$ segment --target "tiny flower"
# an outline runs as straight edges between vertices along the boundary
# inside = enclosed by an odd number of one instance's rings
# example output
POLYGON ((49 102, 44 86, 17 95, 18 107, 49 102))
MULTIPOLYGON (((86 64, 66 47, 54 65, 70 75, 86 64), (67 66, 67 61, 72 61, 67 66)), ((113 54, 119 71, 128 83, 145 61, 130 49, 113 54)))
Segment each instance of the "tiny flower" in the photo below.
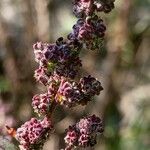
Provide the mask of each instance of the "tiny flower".
POLYGON ((39 63, 42 59, 44 59, 43 51, 45 46, 42 42, 38 42, 33 45, 33 46, 35 57, 35 61, 39 63))
POLYGON ((43 114, 48 114, 49 110, 49 109, 51 105, 52 100, 50 95, 47 93, 43 94, 35 95, 32 99, 32 104, 34 111, 40 115, 43 114))
POLYGON ((49 78, 47 74, 46 75, 47 69, 48 68, 43 67, 39 67, 39 68, 35 70, 34 76, 36 80, 37 81, 38 81, 43 84, 46 85, 48 82, 49 78))
POLYGON ((79 144, 79 146, 86 147, 90 146, 89 145, 89 135, 83 134, 81 134, 78 140, 79 144))
POLYGON ((64 139, 66 144, 68 144, 68 146, 72 146, 76 144, 78 140, 78 134, 75 130, 74 127, 72 127, 70 126, 66 136, 64 139))
POLYGON ((59 74, 54 73, 54 74, 50 76, 49 81, 49 83, 47 87, 47 93, 51 98, 52 102, 54 100, 55 96, 57 93, 61 80, 61 76, 57 75, 59 74))
POLYGON ((53 127, 52 123, 49 119, 48 117, 44 117, 44 118, 41 123, 42 127, 44 128, 48 128, 52 129, 53 127))

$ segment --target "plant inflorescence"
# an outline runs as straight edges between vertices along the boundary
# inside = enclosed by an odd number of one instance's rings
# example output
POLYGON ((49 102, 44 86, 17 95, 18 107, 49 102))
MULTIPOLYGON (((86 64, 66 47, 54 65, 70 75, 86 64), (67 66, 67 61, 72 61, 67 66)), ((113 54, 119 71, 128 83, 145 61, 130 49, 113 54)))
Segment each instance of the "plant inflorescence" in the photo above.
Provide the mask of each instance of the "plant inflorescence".
MULTIPOLYGON (((32 106, 34 110, 39 116, 40 119, 34 118, 26 122, 13 134, 20 144, 19 146, 21 150, 38 150, 42 149, 45 142, 48 138, 53 130, 54 126, 52 122, 52 114, 55 108, 59 105, 70 108, 79 105, 85 105, 92 100, 95 95, 99 95, 103 89, 100 82, 95 78, 90 75, 83 77, 79 80, 76 79, 78 72, 82 65, 80 58, 80 53, 83 48, 87 49, 92 50, 100 49, 101 43, 105 34, 106 27, 103 21, 97 14, 100 12, 109 13, 114 7, 114 0, 74 0, 73 5, 73 12, 78 19, 76 23, 73 27, 72 33, 68 34, 67 39, 65 39, 62 37, 58 38, 55 43, 52 44, 39 42, 35 43, 33 46, 35 57, 35 61, 39 64, 39 68, 35 70, 34 76, 37 81, 46 86, 47 89, 45 93, 40 94, 36 94, 32 99, 32 106)), ((92 116, 85 117, 75 124, 69 126, 66 130, 66 135, 64 138, 66 145, 65 150, 71 150, 77 148, 84 148, 96 145, 96 139, 97 135, 103 133, 102 120, 95 115, 90 115, 92 116)), ((8 126, 8 130, 11 130, 8 126)))

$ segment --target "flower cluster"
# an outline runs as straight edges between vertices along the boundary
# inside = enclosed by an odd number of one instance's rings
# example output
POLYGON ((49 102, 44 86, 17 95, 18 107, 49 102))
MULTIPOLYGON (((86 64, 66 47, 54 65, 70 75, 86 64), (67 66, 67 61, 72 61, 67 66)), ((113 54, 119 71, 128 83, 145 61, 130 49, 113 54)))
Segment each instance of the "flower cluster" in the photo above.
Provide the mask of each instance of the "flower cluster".
POLYGON ((39 114, 46 114, 49 110, 51 102, 51 96, 47 93, 43 94, 39 94, 38 96, 38 94, 33 97, 32 100, 32 105, 35 112, 39 114))
POLYGON ((102 12, 102 11, 106 13, 110 12, 114 7, 114 0, 74 0, 74 1, 73 5, 74 3, 73 11, 76 16, 76 17, 81 18, 88 16, 94 15, 92 14, 96 11, 98 12, 102 12))
POLYGON ((35 95, 32 100, 32 104, 34 111, 40 115, 43 114, 48 114, 52 104, 54 101, 57 105, 58 104, 68 107, 72 107, 76 106, 80 104, 82 105, 87 104, 87 102, 92 100, 92 99, 95 95, 99 95, 101 90, 103 90, 103 89, 100 82, 98 80, 91 76, 90 75, 85 77, 81 78, 79 82, 77 82, 73 80, 62 77, 58 77, 58 75, 55 76, 57 77, 53 76, 49 79, 50 81, 49 85, 48 86, 48 92, 44 94, 35 95))
POLYGON ((87 102, 91 100, 95 95, 99 95, 101 90, 103 90, 103 89, 100 82, 93 77, 89 76, 80 79, 80 82, 71 81, 63 79, 60 84, 59 88, 56 95, 56 101, 63 105, 70 107, 76 106, 78 104, 83 104, 81 105, 87 104, 87 102))
POLYGON ((70 106, 68 107, 74 106, 80 101, 83 99, 83 94, 79 88, 78 89, 78 85, 77 83, 72 81, 72 82, 68 80, 68 82, 66 79, 62 79, 58 90, 56 96, 56 102, 60 103, 61 105, 70 106))
POLYGON ((66 131, 67 131, 66 135, 64 139, 65 139, 65 143, 67 144, 66 149, 67 150, 69 150, 75 147, 81 147, 85 148, 90 146, 94 146, 96 143, 96 139, 97 135, 102 133, 103 132, 103 128, 101 119, 98 117, 94 115, 88 117, 80 119, 80 121, 74 125, 70 126, 69 127, 66 131))
MULTIPOLYGON (((104 24, 102 19, 95 13, 99 12, 103 12, 108 13, 114 6, 114 0, 74 0, 73 6, 73 10, 74 14, 78 17, 78 22, 73 26, 73 30, 64 41, 63 37, 58 38, 54 44, 38 42, 33 45, 35 60, 39 65, 38 69, 35 70, 34 76, 37 81, 47 87, 47 91, 43 94, 36 94, 32 99, 32 105, 34 110, 38 115, 43 117, 45 119, 41 120, 34 118, 28 121, 19 128, 18 127, 17 132, 11 132, 9 127, 7 127, 10 133, 16 134, 16 139, 20 142, 20 146, 21 150, 38 150, 42 149, 43 144, 48 137, 53 127, 51 122, 52 118, 52 114, 54 110, 58 105, 62 105, 66 107, 73 107, 79 105, 85 105, 92 100, 95 95, 99 95, 103 89, 100 82, 95 78, 89 75, 81 78, 80 80, 75 80, 75 76, 76 77, 81 66, 80 53, 83 48, 86 48, 91 50, 100 49, 103 38, 104 37, 106 28, 104 24)), ((66 150, 70 150, 75 147, 80 147, 85 148, 89 146, 94 146, 96 143, 96 138, 98 134, 103 132, 102 123, 101 119, 93 115, 82 119, 76 124, 71 126, 67 129, 67 134, 65 138, 65 142, 67 145, 66 150)))
POLYGON ((35 72, 35 77, 37 81, 39 81, 44 84, 47 84, 49 76, 55 74, 57 74, 61 76, 72 78, 74 78, 77 73, 78 70, 81 66, 81 61, 79 57, 79 54, 81 46, 82 46, 77 40, 72 42, 71 41, 65 42, 62 37, 55 42, 57 43, 52 44, 37 42, 33 47, 35 55, 35 61, 39 63, 39 70, 38 68, 35 72))
POLYGON ((21 150, 36 150, 36 148, 38 149, 42 148, 43 144, 49 135, 49 134, 52 129, 52 123, 48 120, 49 119, 45 117, 42 121, 40 120, 35 119, 37 118, 32 118, 30 119, 32 120, 28 121, 19 128, 17 130, 16 135, 16 139, 20 142, 20 146, 19 146, 21 150))
POLYGON ((69 34, 68 37, 69 40, 79 39, 81 42, 85 43, 86 47, 87 48, 92 50, 99 49, 100 49, 102 38, 104 37, 106 28, 103 22, 103 20, 96 15, 92 17, 87 17, 85 21, 85 19, 79 19, 75 25, 74 24, 72 33, 69 34))
POLYGON ((92 50, 96 50, 101 48, 103 38, 105 34, 106 27, 104 24, 102 19, 96 15, 96 12, 103 12, 107 13, 111 11, 114 7, 114 0, 74 0, 74 4, 73 11, 75 15, 79 18, 77 22, 73 27, 73 32, 68 35, 68 39, 71 40, 78 39, 81 43, 85 44, 86 48, 92 50))
POLYGON ((81 78, 80 81, 80 86, 83 92, 86 96, 91 98, 91 97, 95 95, 99 95, 101 90, 103 90, 103 89, 100 82, 96 79, 93 77, 89 75, 89 76, 81 78))

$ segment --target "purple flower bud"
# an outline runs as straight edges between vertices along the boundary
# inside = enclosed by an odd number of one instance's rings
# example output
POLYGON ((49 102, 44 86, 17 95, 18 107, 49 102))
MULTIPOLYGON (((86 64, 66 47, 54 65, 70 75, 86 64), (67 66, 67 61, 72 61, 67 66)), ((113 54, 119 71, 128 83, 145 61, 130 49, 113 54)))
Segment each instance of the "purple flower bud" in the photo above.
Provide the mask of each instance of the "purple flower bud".
POLYGON ((46 74, 47 70, 47 68, 43 67, 39 67, 39 68, 35 70, 34 76, 36 80, 37 81, 38 81, 43 84, 46 85, 47 85, 49 78, 46 74))

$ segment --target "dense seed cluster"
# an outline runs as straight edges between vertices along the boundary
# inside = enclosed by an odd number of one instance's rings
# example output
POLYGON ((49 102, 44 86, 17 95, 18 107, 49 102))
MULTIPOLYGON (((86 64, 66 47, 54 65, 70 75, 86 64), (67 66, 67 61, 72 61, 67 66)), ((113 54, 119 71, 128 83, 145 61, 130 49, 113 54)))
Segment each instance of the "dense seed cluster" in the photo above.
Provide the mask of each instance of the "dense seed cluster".
POLYGON ((66 145, 67 143, 66 150, 73 149, 75 147, 81 147, 85 148, 90 146, 94 146, 96 143, 96 139, 97 135, 102 133, 103 131, 102 122, 100 118, 94 115, 88 117, 80 119, 80 121, 74 125, 70 126, 69 127, 67 130, 66 137, 64 138, 65 140, 66 145))
MULTIPOLYGON (((100 82, 95 78, 90 75, 83 77, 77 81, 76 78, 81 67, 80 53, 83 48, 91 50, 101 49, 101 42, 105 34, 106 28, 102 19, 98 16, 97 12, 103 12, 108 13, 114 6, 114 0, 74 0, 73 5, 73 11, 78 19, 77 23, 73 27, 73 31, 69 34, 65 40, 61 37, 57 39, 54 44, 38 42, 33 45, 35 60, 39 65, 38 69, 35 70, 34 76, 37 81, 45 86, 47 90, 44 94, 36 94, 32 99, 32 105, 34 110, 39 116, 44 118, 43 120, 39 120, 34 118, 27 122, 17 129, 16 139, 19 141, 21 150, 38 150, 42 149, 43 144, 48 137, 51 130, 52 130, 51 115, 54 109, 57 105, 61 105, 67 107, 73 107, 79 105, 85 105, 92 100, 95 95, 99 95, 103 89, 100 82)), ((74 125, 70 126, 67 130, 67 135, 65 136, 66 150, 70 150, 76 147, 83 148, 90 146, 94 146, 96 143, 96 138, 98 134, 103 132, 102 123, 100 118, 94 115, 84 118, 74 125)))

